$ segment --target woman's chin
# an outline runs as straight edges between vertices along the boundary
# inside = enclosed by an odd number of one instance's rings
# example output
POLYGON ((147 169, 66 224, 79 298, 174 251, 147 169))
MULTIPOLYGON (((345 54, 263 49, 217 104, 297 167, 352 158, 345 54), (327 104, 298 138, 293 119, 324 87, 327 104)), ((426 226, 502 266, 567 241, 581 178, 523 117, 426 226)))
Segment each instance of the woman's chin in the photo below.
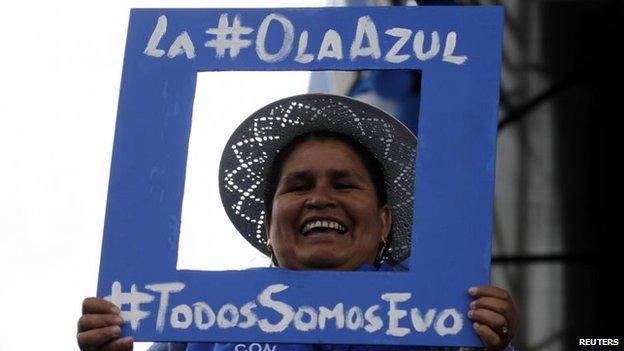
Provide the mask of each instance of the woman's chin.
POLYGON ((315 252, 315 253, 305 258, 301 262, 305 268, 303 269, 314 270, 324 270, 345 271, 349 271, 357 269, 359 265, 356 265, 352 262, 350 262, 349 258, 344 255, 337 255, 332 252, 315 252))

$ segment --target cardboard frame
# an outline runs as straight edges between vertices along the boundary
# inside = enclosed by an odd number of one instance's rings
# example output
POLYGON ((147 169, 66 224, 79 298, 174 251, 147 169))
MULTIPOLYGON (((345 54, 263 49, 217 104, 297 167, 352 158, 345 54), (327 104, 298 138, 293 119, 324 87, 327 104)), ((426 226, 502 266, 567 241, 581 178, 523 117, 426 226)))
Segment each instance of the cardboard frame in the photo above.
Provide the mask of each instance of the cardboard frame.
POLYGON ((490 250, 503 16, 501 7, 352 7, 346 8, 242 9, 135 9, 131 11, 119 101, 97 296, 106 297, 119 305, 126 323, 122 334, 134 336, 135 340, 426 345, 482 345, 466 317, 470 300, 468 286, 489 284, 490 250), (370 70, 375 69, 422 69, 421 107, 419 125, 412 249, 408 272, 299 272, 270 268, 241 271, 176 271, 177 250, 186 161, 197 72, 220 70, 370 70), (243 45, 238 49, 226 48, 233 42, 223 35, 237 23, 252 30, 240 30, 243 45), (439 36, 439 53, 427 58, 434 30, 439 36), (331 29, 341 38, 342 59, 337 49, 334 34, 329 35, 333 45, 321 44, 331 29), (414 39, 422 30, 425 52, 414 51, 414 39), (307 44, 301 52, 302 32, 306 30, 307 44), (377 33, 379 49, 377 53, 373 31, 377 33), (411 35, 399 46, 408 31, 411 35))

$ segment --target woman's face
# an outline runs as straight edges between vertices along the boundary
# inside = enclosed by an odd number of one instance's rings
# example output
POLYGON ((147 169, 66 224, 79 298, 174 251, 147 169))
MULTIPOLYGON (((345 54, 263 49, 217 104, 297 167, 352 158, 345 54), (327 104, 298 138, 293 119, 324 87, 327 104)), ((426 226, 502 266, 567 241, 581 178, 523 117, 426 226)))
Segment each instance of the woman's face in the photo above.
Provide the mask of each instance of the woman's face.
POLYGON ((375 261, 380 243, 389 233, 391 225, 391 212, 388 206, 379 207, 374 184, 359 156, 344 141, 331 140, 307 140, 296 147, 283 164, 272 206, 272 213, 267 224, 268 233, 277 261, 281 267, 299 270, 314 269, 352 271, 366 263, 371 264, 375 261))

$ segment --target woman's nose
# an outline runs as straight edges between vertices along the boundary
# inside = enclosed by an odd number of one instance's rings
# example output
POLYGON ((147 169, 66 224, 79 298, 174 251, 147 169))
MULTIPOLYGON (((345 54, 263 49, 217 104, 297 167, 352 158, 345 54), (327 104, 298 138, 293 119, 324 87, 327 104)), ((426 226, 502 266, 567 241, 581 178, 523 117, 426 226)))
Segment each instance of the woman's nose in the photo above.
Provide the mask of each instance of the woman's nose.
POLYGON ((331 188, 323 185, 315 187, 309 194, 309 196, 305 203, 306 207, 311 208, 322 208, 335 206, 336 204, 335 200, 333 196, 331 188))

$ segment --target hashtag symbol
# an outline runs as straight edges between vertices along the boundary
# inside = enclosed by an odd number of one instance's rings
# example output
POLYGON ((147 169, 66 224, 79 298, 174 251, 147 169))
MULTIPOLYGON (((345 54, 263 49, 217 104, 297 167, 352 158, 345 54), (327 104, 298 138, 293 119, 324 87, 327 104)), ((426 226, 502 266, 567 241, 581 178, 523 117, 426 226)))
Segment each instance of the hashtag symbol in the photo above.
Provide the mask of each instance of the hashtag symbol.
POLYGON ((112 284, 111 295, 104 297, 104 299, 111 302, 120 308, 122 317, 125 322, 129 321, 132 328, 135 332, 138 328, 141 320, 148 317, 151 313, 148 311, 144 311, 140 309, 140 304, 144 303, 148 303, 154 300, 154 296, 146 293, 139 292, 137 289, 136 284, 132 284, 130 292, 122 292, 122 287, 120 282, 116 281, 112 284), (129 305, 129 310, 124 310, 124 306, 129 305))
POLYGON ((225 54, 226 50, 230 50, 230 58, 236 58, 240 52, 241 48, 248 48, 251 44, 251 40, 241 39, 241 35, 246 35, 252 33, 253 29, 249 27, 242 27, 241 24, 240 15, 236 15, 233 20, 232 26, 230 27, 227 13, 225 13, 220 16, 217 28, 210 28, 205 32, 208 34, 216 35, 216 38, 205 42, 204 46, 216 48, 216 58, 223 58, 225 54))

